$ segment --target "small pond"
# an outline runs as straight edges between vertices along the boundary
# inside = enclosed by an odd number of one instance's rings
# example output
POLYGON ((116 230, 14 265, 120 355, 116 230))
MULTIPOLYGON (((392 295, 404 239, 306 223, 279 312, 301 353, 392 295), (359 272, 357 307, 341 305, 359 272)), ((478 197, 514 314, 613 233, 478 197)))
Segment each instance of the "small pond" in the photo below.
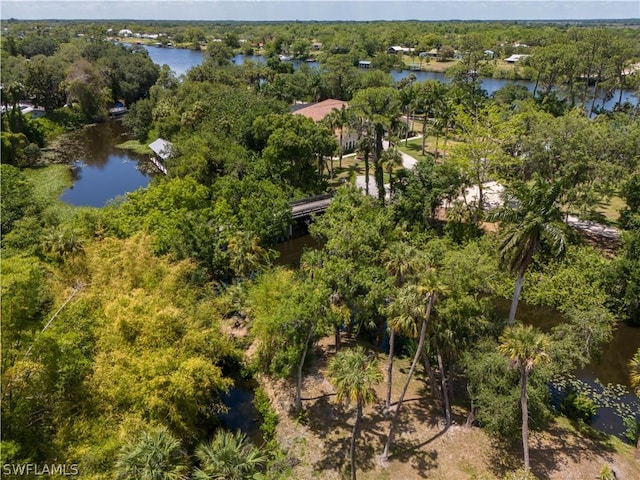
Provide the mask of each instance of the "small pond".
POLYGON ((127 150, 118 149, 114 146, 128 140, 124 134, 124 128, 120 121, 113 121, 87 127, 73 135, 78 152, 72 156, 76 159, 72 165, 73 185, 61 195, 60 200, 73 205, 82 206, 103 207, 111 200, 126 193, 148 185, 151 177, 138 168, 138 162, 148 158, 144 155, 139 155, 127 150))
POLYGON ((241 431, 250 440, 256 445, 260 445, 264 442, 260 428, 262 423, 262 419, 253 402, 254 398, 254 392, 257 385, 255 382, 237 382, 226 394, 222 395, 222 401, 229 411, 218 416, 221 426, 230 431, 241 431))

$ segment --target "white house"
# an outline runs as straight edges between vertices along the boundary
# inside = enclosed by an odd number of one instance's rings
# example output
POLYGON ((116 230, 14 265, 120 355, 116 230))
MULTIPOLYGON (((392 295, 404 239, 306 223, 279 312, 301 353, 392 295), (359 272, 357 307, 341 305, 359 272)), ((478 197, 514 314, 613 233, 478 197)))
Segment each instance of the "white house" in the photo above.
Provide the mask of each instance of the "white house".
POLYGON ((504 61, 508 63, 512 63, 512 64, 520 61, 530 56, 531 55, 521 54, 514 54, 509 57, 504 60, 504 61))
POLYGON ((392 46, 387 49, 387 53, 390 54, 406 54, 411 53, 415 51, 415 49, 413 48, 398 46, 392 46))
MULTIPOLYGON (((291 113, 298 115, 302 115, 315 121, 320 122, 334 110, 339 110, 344 107, 348 108, 347 102, 335 99, 328 99, 320 102, 304 105, 297 105, 293 107, 291 113)), ((341 130, 338 128, 333 132, 339 142, 342 133, 342 141, 341 146, 343 151, 351 151, 355 149, 358 138, 357 132, 351 131, 346 127, 341 130)))

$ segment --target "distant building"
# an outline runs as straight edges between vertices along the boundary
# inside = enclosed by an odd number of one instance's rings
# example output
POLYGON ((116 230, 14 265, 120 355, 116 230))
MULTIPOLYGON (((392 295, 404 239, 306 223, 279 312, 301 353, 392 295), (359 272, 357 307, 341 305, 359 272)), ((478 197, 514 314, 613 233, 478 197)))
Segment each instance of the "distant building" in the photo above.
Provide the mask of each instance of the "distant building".
MULTIPOLYGON (((295 105, 291 109, 291 114, 301 115, 311 119, 316 122, 320 122, 334 110, 339 110, 344 107, 348 109, 348 103, 337 99, 328 99, 321 102, 295 105)), ((341 146, 344 151, 351 151, 355 149, 358 138, 357 133, 349 130, 348 128, 344 128, 342 132, 342 142, 341 146)), ((338 142, 340 137, 340 129, 336 129, 334 133, 338 142)))
POLYGON ((406 54, 411 53, 415 51, 415 49, 413 48, 398 46, 392 46, 387 49, 387 53, 390 54, 406 54))
POLYGON ((118 32, 118 36, 122 37, 126 37, 131 36, 133 32, 131 30, 127 29, 123 29, 118 32))
POLYGON ((313 50, 321 50, 323 46, 323 44, 319 42, 313 42, 311 46, 313 50))
POLYGON ((438 51, 439 50, 435 48, 428 51, 422 52, 419 53, 419 56, 422 57, 437 58, 439 54, 438 51))
POLYGON ((495 54, 495 52, 491 50, 485 50, 483 53, 485 57, 492 59, 494 58, 495 54))
POLYGON ((514 54, 509 57, 504 60, 504 61, 508 63, 512 63, 512 64, 520 61, 530 56, 531 55, 519 54, 514 54))
POLYGON ((371 67, 371 61, 359 61, 358 63, 358 67, 360 68, 367 69, 371 67))

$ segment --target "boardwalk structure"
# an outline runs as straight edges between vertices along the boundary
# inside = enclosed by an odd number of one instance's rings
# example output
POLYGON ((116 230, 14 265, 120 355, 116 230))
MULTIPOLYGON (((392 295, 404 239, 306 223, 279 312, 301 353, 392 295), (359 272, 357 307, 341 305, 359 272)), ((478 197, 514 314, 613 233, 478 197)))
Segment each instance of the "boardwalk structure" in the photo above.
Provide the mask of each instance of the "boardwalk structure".
POLYGON ((163 162, 167 160, 170 157, 172 144, 169 142, 161 138, 159 138, 152 142, 149 146, 151 150, 155 153, 155 156, 150 156, 150 159, 155 166, 164 174, 167 175, 167 170, 163 162))
POLYGON ((333 198, 334 193, 320 195, 306 198, 290 202, 292 217, 292 221, 289 228, 288 238, 292 238, 300 232, 305 232, 307 227, 311 222, 314 215, 318 215, 324 213, 329 206, 333 198))

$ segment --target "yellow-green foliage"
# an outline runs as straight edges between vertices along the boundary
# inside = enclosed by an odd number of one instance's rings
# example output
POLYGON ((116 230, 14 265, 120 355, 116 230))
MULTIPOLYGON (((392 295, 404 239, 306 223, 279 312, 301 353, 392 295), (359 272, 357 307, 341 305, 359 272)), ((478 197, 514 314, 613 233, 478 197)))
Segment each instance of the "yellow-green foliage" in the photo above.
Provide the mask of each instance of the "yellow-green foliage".
MULTIPOLYGON (((219 330, 219 316, 211 293, 188 282, 195 266, 189 261, 174 262, 169 257, 153 257, 150 237, 142 233, 124 240, 109 238, 89 243, 84 250, 84 286, 44 333, 39 333, 22 348, 34 343, 29 355, 23 359, 21 354, 3 373, 3 390, 10 390, 14 401, 3 403, 3 420, 15 421, 9 440, 17 440, 19 447, 16 460, 28 454, 32 460, 68 459, 81 464, 85 478, 103 478, 112 468, 117 452, 124 443, 143 428, 164 425, 181 440, 197 441, 222 407, 219 395, 231 386, 232 380, 224 376, 222 367, 229 357, 237 355, 232 344, 219 330), (44 408, 48 413, 33 427, 28 427, 25 417, 44 408), (48 447, 30 450, 25 449, 38 438, 48 447)), ((50 311, 60 306, 68 291, 58 294, 50 311)), ((16 257, 11 261, 24 270, 20 258, 16 257)))
POLYGON ((193 267, 189 262, 171 263, 166 259, 154 257, 150 253, 150 238, 140 234, 127 240, 106 239, 87 252, 87 260, 91 270, 91 293, 100 299, 100 316, 102 325, 96 330, 96 353, 94 370, 89 382, 105 407, 113 413, 140 412, 145 420, 163 422, 180 435, 193 428, 198 416, 219 408, 216 394, 227 389, 232 381, 223 377, 219 362, 233 350, 222 339, 216 320, 207 316, 208 308, 199 308, 196 295, 186 281, 193 267))

